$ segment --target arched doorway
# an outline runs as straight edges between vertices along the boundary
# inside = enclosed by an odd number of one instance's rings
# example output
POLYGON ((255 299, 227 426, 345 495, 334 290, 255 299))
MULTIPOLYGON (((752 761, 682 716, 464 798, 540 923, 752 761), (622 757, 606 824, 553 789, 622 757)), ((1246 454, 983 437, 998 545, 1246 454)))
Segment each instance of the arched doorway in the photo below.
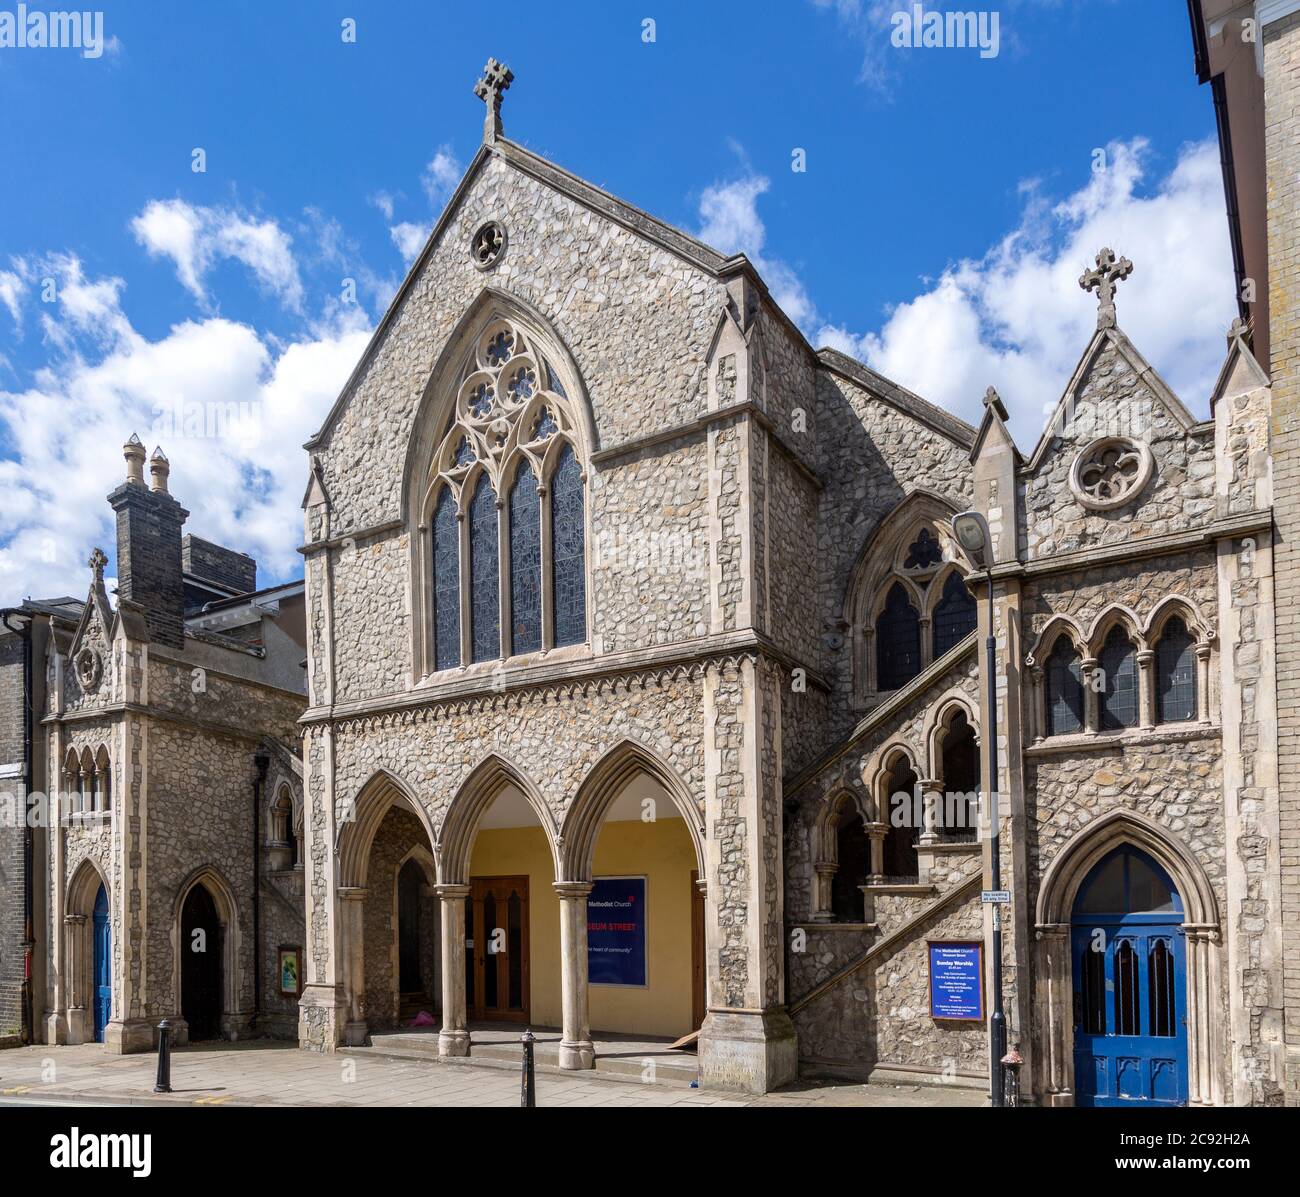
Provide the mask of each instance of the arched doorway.
POLYGON ((398 913, 399 989, 404 1001, 409 996, 424 996, 425 988, 421 968, 421 902, 425 879, 422 867, 413 859, 408 859, 400 870, 398 880, 398 913))
POLYGON ((108 898, 105 886, 101 884, 98 890, 93 910, 93 958, 92 989, 94 1041, 102 1043, 111 1012, 111 933, 108 898))
POLYGON ((1138 848, 1127 844, 1116 848, 1094 865, 1078 889, 1071 917, 1071 948, 1073 961, 1075 1100, 1079 1106, 1184 1105, 1188 1100, 1187 977, 1183 901, 1165 868, 1138 848))
POLYGON ((203 883, 191 887, 182 908, 181 925, 181 1013, 188 1026, 188 1036, 191 1042, 218 1038, 220 1034, 223 998, 223 955, 222 928, 213 896, 203 883))

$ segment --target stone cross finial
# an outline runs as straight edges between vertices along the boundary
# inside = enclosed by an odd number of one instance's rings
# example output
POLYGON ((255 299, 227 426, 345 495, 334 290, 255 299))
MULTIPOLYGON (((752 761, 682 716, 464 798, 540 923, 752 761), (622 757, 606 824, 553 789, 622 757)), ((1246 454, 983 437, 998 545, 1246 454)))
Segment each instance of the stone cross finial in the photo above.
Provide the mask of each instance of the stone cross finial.
POLYGON ((101 548, 95 547, 89 559, 88 564, 92 571, 94 583, 98 585, 102 583, 103 571, 109 559, 101 548))
POLYGON ((1099 299, 1098 328, 1112 328, 1116 326, 1116 313, 1114 299, 1117 283, 1128 278, 1133 269, 1133 264, 1126 258, 1116 259, 1111 248, 1105 247, 1096 255, 1096 268, 1085 270, 1078 282, 1085 291, 1097 290, 1099 299))
POLYGON ((503 131, 500 114, 503 92, 508 89, 514 77, 513 72, 504 64, 498 62, 493 58, 489 58, 485 67, 483 76, 475 85, 474 92, 487 106, 484 127, 484 141, 491 144, 503 131))

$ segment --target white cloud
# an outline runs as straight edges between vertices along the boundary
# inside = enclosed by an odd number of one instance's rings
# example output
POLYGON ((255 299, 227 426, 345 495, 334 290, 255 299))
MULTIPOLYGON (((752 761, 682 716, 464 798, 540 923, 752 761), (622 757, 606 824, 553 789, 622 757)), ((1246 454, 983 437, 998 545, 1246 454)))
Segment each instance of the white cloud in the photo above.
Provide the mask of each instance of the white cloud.
POLYGON ((431 227, 410 222, 401 222, 389 228, 390 236, 408 265, 417 257, 429 235, 431 227))
POLYGON ((448 144, 441 145, 425 169, 422 181, 432 207, 440 208, 450 196, 462 177, 464 170, 448 144))
POLYGON ((217 260, 224 258, 239 261, 250 270, 263 290, 276 296, 285 307, 296 312, 301 310, 303 290, 289 235, 273 220, 256 220, 231 209, 190 205, 182 200, 152 200, 130 224, 136 239, 154 257, 169 257, 174 263, 179 281, 201 303, 208 304, 205 276, 217 260))
POLYGON ((59 304, 47 318, 51 339, 65 350, 24 389, 0 390, 0 421, 13 458, 0 462, 0 508, 6 512, 6 535, 0 546, 0 602, 10 603, 24 595, 82 594, 89 578, 84 564, 93 545, 114 549, 113 516, 104 498, 123 478, 124 465, 115 448, 134 429, 151 449, 160 443, 172 463, 172 491, 192 513, 186 529, 255 555, 265 581, 294 576, 300 571, 301 499, 307 465, 301 443, 318 427, 369 339, 369 326, 357 327, 355 304, 347 320, 285 345, 273 344, 246 325, 215 317, 177 324, 156 341, 141 337, 121 308, 121 279, 87 279, 77 258, 59 256, 59 304))
POLYGON ((1012 414, 1012 429, 1023 449, 1032 447, 1095 327, 1096 299, 1081 292, 1077 280, 1103 245, 1134 261, 1134 273, 1118 290, 1119 325, 1194 412, 1208 414, 1208 393, 1225 353, 1223 334, 1237 311, 1217 146, 1205 141, 1184 146, 1170 172, 1149 184, 1151 148, 1140 138, 1107 146, 1105 171, 1094 173, 1073 192, 1053 201, 1036 181, 1022 184, 1024 206, 1021 223, 981 257, 952 261, 914 296, 892 308, 879 328, 856 329, 820 314, 793 268, 770 251, 756 201, 768 190, 768 180, 753 175, 707 189, 700 200, 701 238, 726 252, 743 251, 752 258, 777 299, 815 345, 829 345, 862 359, 875 369, 974 424, 981 418, 984 389, 995 385, 1012 414))
POLYGON ((9 312, 14 324, 21 329, 22 321, 21 296, 25 289, 25 285, 21 276, 14 272, 0 270, 0 301, 9 312))

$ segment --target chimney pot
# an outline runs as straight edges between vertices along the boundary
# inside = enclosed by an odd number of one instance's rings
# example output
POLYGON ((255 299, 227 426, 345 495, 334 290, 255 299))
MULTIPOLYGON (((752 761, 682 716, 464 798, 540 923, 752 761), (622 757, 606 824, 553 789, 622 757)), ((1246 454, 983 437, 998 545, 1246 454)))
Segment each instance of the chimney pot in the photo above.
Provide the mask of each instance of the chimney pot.
POLYGON ((151 489, 156 492, 169 493, 168 486, 170 467, 169 462, 160 447, 156 447, 150 461, 151 489))
POLYGON ((143 486, 144 482, 143 470, 145 458, 145 448, 137 436, 133 433, 124 445, 123 450, 127 468, 126 483, 143 486))

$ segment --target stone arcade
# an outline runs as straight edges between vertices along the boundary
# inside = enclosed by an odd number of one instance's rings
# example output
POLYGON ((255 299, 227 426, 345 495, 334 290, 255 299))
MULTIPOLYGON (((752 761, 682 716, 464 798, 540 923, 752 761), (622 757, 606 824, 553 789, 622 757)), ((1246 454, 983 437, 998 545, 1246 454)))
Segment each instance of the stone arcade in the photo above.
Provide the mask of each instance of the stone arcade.
POLYGON ((931 946, 987 943, 990 846, 979 820, 990 718, 998 725, 1006 1011, 1027 1100, 1044 1104, 1277 1104, 1286 1099, 1283 893, 1300 861, 1285 856, 1278 768, 1270 377, 1252 352, 1253 324, 1234 324, 1205 421, 1195 418, 1123 333, 1116 306, 1130 272, 1167 268, 1102 249, 1079 283, 1097 302, 1097 325, 1036 445, 1022 453, 992 387, 975 428, 840 353, 808 345, 744 255, 724 256, 506 139, 500 111, 511 70, 491 59, 476 92, 486 105, 483 144, 308 451, 303 585, 258 592, 244 575, 203 606, 185 603, 204 571, 180 567, 182 511, 128 443, 128 481, 109 498, 119 514, 119 603, 110 606, 95 558, 89 597, 23 607, 44 678, 37 755, 65 812, 43 843, 37 1031, 57 1043, 93 1035, 98 927, 109 952, 104 1040, 117 1051, 147 1047, 158 1016, 185 1016, 190 989, 221 989, 209 1034, 294 1033, 279 994, 277 948, 303 949, 296 1032, 303 1048, 327 1052, 404 1032, 423 1009, 440 1055, 470 1055, 501 1025, 558 1027, 562 1067, 592 1068, 606 1035, 672 1039, 696 1033, 701 1084, 762 1092, 809 1072, 987 1085, 986 1002, 972 1018, 932 1017, 931 946), (994 561, 978 573, 953 541, 951 517, 973 507, 989 520, 994 561), (193 927, 219 926, 220 965, 205 973, 182 962, 193 927), (976 647, 994 636, 996 678, 976 647), (306 688, 287 666, 306 654, 306 688))

